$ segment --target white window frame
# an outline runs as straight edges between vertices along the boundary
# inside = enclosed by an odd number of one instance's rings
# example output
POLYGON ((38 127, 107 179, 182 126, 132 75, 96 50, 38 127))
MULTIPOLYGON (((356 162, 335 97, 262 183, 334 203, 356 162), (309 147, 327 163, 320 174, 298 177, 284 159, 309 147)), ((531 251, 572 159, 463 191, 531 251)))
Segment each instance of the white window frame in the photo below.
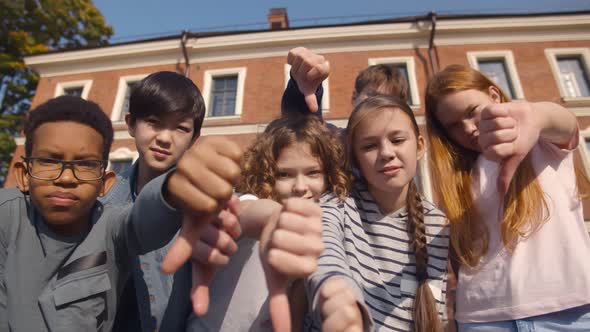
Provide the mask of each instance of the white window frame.
POLYGON ((433 196, 431 180, 430 173, 429 162, 428 151, 426 150, 423 157, 418 161, 418 166, 420 169, 421 179, 423 191, 422 193, 427 200, 433 203, 433 196))
POLYGON ((127 76, 123 76, 119 78, 118 86, 115 100, 111 114, 111 121, 118 123, 124 122, 124 119, 120 119, 121 115, 123 104, 129 83, 137 82, 140 81, 150 74, 145 74, 131 75, 127 76))
POLYGON ((405 64, 407 69, 408 75, 408 83, 410 88, 411 98, 411 102, 410 106, 413 108, 420 108, 421 103, 416 76, 415 66, 415 62, 414 57, 410 56, 408 57, 396 57, 374 58, 368 58, 368 64, 369 66, 381 64, 390 64, 394 65, 399 64, 405 64))
MULTIPOLYGON (((579 138, 578 149, 580 154, 581 160, 585 170, 587 176, 590 177, 590 152, 587 147, 586 143, 586 139, 590 139, 590 127, 585 128, 587 129, 580 130, 579 134, 579 138)), ((590 220, 585 220, 585 224, 588 231, 590 234, 590 220)))
POLYGON ((479 60, 503 60, 506 66, 508 78, 512 86, 514 94, 513 99, 525 99, 520 79, 517 71, 513 53, 509 50, 495 50, 493 51, 475 51, 467 52, 467 58, 470 65, 473 69, 479 70, 479 60))
POLYGON ((54 97, 57 97, 63 95, 66 89, 77 88, 82 88, 81 98, 86 99, 88 98, 88 95, 92 85, 93 80, 78 80, 80 81, 59 82, 57 83, 54 94, 54 97))
POLYGON ((550 48, 545 50, 545 54, 548 60, 550 67, 558 86, 561 96, 564 101, 590 101, 590 96, 576 97, 567 97, 566 89, 563 82, 557 59, 560 56, 579 56, 582 62, 582 65, 586 71, 587 77, 590 77, 590 48, 550 48))
POLYGON ((590 127, 585 128, 587 129, 581 130, 580 129, 579 136, 580 134, 578 148, 580 152, 580 154, 587 176, 589 176, 590 178, 590 152, 587 147, 586 143, 586 139, 590 139, 590 127))
POLYGON ((130 150, 129 148, 123 147, 115 150, 109 153, 109 160, 107 169, 111 171, 111 161, 124 161, 129 160, 133 163, 138 159, 139 155, 140 154, 136 151, 130 150))
MULTIPOLYGON (((329 77, 322 82, 323 92, 321 103, 322 105, 322 114, 329 113, 330 107, 330 100, 329 77)), ((287 87, 290 76, 291 65, 285 63, 284 68, 285 88, 287 87)))
POLYGON ((236 67, 234 68, 226 68, 222 69, 206 70, 204 74, 203 96, 205 100, 206 108, 205 120, 229 119, 240 118, 242 113, 243 106, 244 90, 245 82, 247 71, 246 67, 236 67), (215 77, 227 76, 230 75, 238 75, 237 83, 236 102, 234 115, 226 116, 210 116, 209 113, 211 106, 211 98, 212 82, 215 77))

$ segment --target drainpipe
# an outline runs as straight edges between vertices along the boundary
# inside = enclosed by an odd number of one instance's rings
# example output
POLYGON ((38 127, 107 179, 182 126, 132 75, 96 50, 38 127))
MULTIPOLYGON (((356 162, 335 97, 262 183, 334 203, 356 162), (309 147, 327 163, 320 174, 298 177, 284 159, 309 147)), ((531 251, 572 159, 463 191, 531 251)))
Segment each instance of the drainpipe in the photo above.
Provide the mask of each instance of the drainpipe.
POLYGON ((188 39, 189 35, 189 31, 183 30, 181 37, 181 42, 182 52, 184 57, 185 63, 185 77, 189 78, 190 74, 190 62, 187 51, 186 47, 186 43, 188 39))
POLYGON ((436 13, 432 10, 428 15, 431 21, 431 26, 429 44, 429 59, 430 61, 433 74, 436 74, 438 71, 438 62, 434 60, 436 58, 438 61, 434 48, 434 40, 436 28, 436 13))

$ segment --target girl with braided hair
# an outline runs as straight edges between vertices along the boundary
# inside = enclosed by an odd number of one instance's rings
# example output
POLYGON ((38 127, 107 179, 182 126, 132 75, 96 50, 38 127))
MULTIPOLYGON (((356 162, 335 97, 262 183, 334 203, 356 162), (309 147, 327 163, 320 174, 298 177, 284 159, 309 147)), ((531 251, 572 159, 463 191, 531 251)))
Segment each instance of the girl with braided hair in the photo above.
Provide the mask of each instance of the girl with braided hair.
POLYGON ((448 248, 448 231, 446 216, 421 196, 414 181, 418 162, 425 153, 425 142, 420 133, 412 111, 404 102, 389 96, 373 96, 358 104, 348 121, 346 148, 348 167, 358 175, 346 200, 338 202, 335 195, 324 195, 320 204, 323 210, 323 238, 326 249, 319 259, 317 271, 306 279, 311 312, 305 325, 312 330, 343 331, 375 330, 382 331, 442 331, 445 311, 445 296, 448 248))

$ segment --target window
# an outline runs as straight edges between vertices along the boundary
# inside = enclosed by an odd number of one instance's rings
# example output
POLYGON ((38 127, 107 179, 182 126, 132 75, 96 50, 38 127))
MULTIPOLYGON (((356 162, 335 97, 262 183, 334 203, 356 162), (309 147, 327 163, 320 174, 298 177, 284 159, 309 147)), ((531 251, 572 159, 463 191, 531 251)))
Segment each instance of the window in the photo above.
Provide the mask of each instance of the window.
MULTIPOLYGON (((322 106, 322 113, 329 113, 330 103, 329 78, 329 77, 322 82, 323 93, 321 102, 322 106)), ((285 64, 284 67, 285 87, 286 87, 290 78, 290 73, 291 67, 289 64, 285 64)))
POLYGON ((381 64, 390 65, 400 71, 402 75, 406 78, 408 84, 409 92, 409 98, 408 102, 411 106, 416 107, 420 105, 420 100, 416 76, 415 67, 415 62, 413 57, 393 57, 389 58, 371 58, 367 61, 369 65, 374 65, 381 64))
POLYGON ((238 75, 235 75, 228 76, 214 77, 212 85, 211 97, 209 115, 214 117, 223 116, 230 116, 235 114, 235 109, 237 90, 238 75))
POLYGON ((203 94, 207 107, 207 111, 206 118, 223 118, 240 116, 242 111, 245 78, 246 74, 246 68, 228 68, 230 69, 210 70, 205 71, 203 94))
POLYGON ((116 122, 124 121, 125 117, 129 110, 129 99, 131 92, 133 86, 138 82, 147 76, 149 74, 145 74, 141 75, 137 75, 120 77, 116 96, 112 112, 111 113, 111 121, 116 122))
POLYGON ((127 82, 127 86, 125 92, 124 100, 122 106, 120 115, 119 119, 120 121, 124 121, 125 115, 130 112, 129 111, 129 103, 131 92, 133 88, 138 82, 127 82))
POLYGON ((516 68, 513 55, 511 51, 482 51, 480 52, 468 52, 467 56, 471 67, 481 72, 494 82, 512 99, 525 99, 516 68))
POLYGON ((63 95, 74 96, 80 97, 84 99, 87 99, 92 84, 92 80, 85 80, 81 81, 61 82, 56 84, 55 97, 63 95))
POLYGON ((118 174, 122 173, 128 169, 138 157, 138 153, 127 148, 119 148, 109 154, 109 164, 108 168, 118 174))
POLYGON ((63 94, 63 95, 80 97, 82 96, 83 88, 81 87, 77 88, 68 88, 64 89, 63 94))
POLYGON ((586 173, 590 178, 590 128, 586 128, 588 129, 582 130, 580 132, 580 143, 578 149, 580 153, 581 159, 585 169, 586 169, 586 173), (584 144, 581 143, 583 142, 584 144))
POLYGON ((590 59, 590 49, 586 48, 565 48, 561 49, 546 49, 545 52, 562 97, 565 101, 572 100, 590 100, 590 81, 589 77, 590 59))
POLYGON ((557 58, 558 67, 565 90, 566 97, 572 98, 581 97, 586 97, 590 96, 588 75, 583 66, 581 57, 577 56, 565 56, 557 58))

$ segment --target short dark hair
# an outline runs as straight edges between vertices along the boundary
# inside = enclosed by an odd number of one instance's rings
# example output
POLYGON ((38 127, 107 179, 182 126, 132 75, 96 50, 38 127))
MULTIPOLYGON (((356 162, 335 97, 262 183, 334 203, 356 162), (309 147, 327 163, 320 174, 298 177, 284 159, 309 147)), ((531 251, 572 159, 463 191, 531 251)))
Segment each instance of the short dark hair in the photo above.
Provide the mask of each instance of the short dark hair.
POLYGON ((409 96, 408 82, 405 77, 401 72, 399 68, 394 65, 384 64, 379 64, 367 67, 359 73, 355 80, 355 92, 356 96, 364 93, 370 96, 378 94, 382 94, 394 96, 405 102, 408 102, 409 96))
POLYGON ((93 102, 85 100, 79 97, 71 96, 60 96, 47 101, 28 113, 24 126, 24 132, 26 140, 25 145, 25 153, 28 158, 31 154, 34 142, 33 138, 35 130, 43 124, 53 122, 70 121, 86 125, 96 130, 103 138, 103 160, 107 160, 113 140, 114 135, 111 121, 98 105, 93 102))
POLYGON ((188 78, 178 73, 167 71, 160 71, 149 75, 139 82, 132 88, 129 101, 129 112, 133 122, 137 119, 145 118, 151 115, 159 115, 167 113, 175 113, 194 117, 194 135, 199 135, 202 124, 205 114, 205 105, 204 100, 198 87, 188 78))

